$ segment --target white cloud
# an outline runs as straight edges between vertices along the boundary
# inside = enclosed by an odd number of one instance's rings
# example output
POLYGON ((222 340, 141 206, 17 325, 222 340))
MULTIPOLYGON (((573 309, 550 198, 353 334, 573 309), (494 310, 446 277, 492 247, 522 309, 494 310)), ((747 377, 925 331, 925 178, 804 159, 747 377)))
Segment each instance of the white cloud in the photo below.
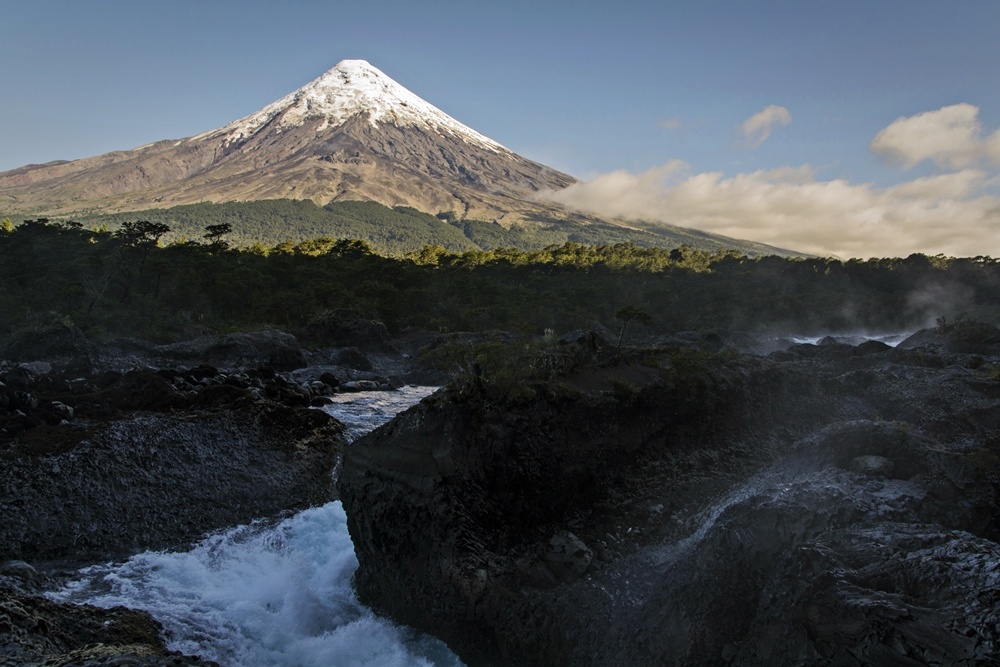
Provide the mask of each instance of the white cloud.
POLYGON ((743 142, 746 147, 755 148, 768 139, 774 127, 781 125, 789 125, 792 121, 792 117, 787 108, 775 105, 769 105, 764 109, 745 120, 738 128, 743 138, 743 142))
MULTIPOLYGON (((728 176, 720 172, 691 173, 686 163, 676 160, 641 173, 617 171, 540 196, 569 207, 602 216, 624 218, 650 226, 666 223, 815 254, 845 257, 906 256, 915 252, 959 256, 1000 255, 1000 174, 986 166, 1000 163, 1000 130, 984 136, 977 106, 960 104, 895 120, 873 139, 869 148, 887 160, 909 168, 927 159, 954 172, 912 179, 885 189, 868 184, 854 184, 842 179, 818 180, 811 166, 756 171, 728 176)), ((791 116, 785 108, 771 105, 739 126, 749 145, 759 145, 776 125, 791 123, 791 116)))
POLYGON ((739 174, 729 177, 717 172, 690 174, 683 162, 673 161, 637 175, 619 170, 556 192, 546 192, 544 197, 575 209, 599 215, 640 220, 651 226, 662 223, 702 230, 815 254, 845 257, 905 256, 915 252, 961 256, 1000 255, 1000 199, 983 191, 989 182, 985 173, 976 169, 917 179, 883 190, 868 184, 852 184, 844 180, 818 181, 809 166, 739 174))
POLYGON ((1000 164, 1000 130, 985 138, 978 118, 979 108, 971 104, 961 103, 907 117, 900 117, 878 133, 870 144, 870 149, 888 162, 910 168, 925 160, 932 160, 938 167, 960 169, 972 166, 983 160, 1000 164))

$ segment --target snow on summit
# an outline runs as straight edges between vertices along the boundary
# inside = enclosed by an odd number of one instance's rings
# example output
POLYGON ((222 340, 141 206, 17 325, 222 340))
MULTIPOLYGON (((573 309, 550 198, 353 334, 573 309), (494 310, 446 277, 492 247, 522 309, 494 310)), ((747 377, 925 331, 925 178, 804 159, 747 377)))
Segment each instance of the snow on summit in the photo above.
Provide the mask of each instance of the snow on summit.
POLYGON ((279 129, 300 126, 310 119, 322 118, 318 131, 337 126, 356 116, 367 113, 370 124, 389 123, 400 127, 415 126, 441 134, 447 134, 495 152, 508 151, 505 147, 459 122, 411 92, 364 60, 344 60, 313 81, 251 115, 231 123, 220 129, 200 135, 195 138, 205 138, 225 135, 225 144, 242 141, 273 122, 279 129))

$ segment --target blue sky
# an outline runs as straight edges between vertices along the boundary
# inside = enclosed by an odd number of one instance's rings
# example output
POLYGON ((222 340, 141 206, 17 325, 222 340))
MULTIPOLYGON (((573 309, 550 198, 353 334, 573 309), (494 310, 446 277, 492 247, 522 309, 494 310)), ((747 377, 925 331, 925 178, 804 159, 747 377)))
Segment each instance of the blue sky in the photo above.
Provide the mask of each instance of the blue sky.
POLYGON ((554 166, 589 182, 561 198, 580 209, 685 225, 840 256, 911 252, 1000 255, 999 151, 991 142, 1000 124, 1000 2, 977 0, 949 3, 916 0, 711 2, 406 2, 238 1, 0 0, 0 81, 5 103, 0 108, 0 170, 57 159, 72 159, 200 133, 250 113, 315 78, 344 58, 364 58, 404 86, 469 126, 532 159, 554 166), (837 202, 827 221, 815 221, 816 206, 837 202), (897 126, 875 146, 872 141, 899 119, 917 119, 897 126), (954 149, 931 141, 954 134, 954 149))

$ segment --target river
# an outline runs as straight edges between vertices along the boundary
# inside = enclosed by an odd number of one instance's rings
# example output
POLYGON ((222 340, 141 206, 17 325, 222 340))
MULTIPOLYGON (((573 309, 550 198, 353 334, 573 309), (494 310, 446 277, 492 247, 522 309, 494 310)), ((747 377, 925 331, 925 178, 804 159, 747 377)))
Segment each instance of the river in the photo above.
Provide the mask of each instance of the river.
MULTIPOLYGON (((357 601, 350 580, 358 565, 339 500, 294 514, 235 527, 209 536, 186 552, 143 552, 122 563, 97 564, 83 569, 59 590, 49 594, 52 599, 111 607, 119 605, 149 611, 164 627, 169 649, 219 662, 226 667, 375 667, 414 666, 457 667, 463 664, 441 641, 379 617, 357 601)), ((399 391, 341 394, 325 410, 346 424, 351 441, 377 427, 433 391, 426 387, 406 387, 399 391)))

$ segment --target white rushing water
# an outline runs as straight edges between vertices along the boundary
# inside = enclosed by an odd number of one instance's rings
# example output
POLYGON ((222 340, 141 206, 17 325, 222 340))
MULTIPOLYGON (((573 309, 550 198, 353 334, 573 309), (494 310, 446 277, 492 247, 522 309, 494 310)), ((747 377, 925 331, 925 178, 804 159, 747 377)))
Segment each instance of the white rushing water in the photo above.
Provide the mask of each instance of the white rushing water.
POLYGON ((913 334, 913 330, 908 332, 870 333, 842 333, 805 336, 797 335, 788 335, 787 339, 796 344, 810 344, 815 345, 828 336, 832 336, 835 340, 852 345, 856 345, 871 340, 882 342, 892 347, 896 347, 901 342, 913 334))
MULTIPOLYGON (((340 502, 332 502, 280 520, 262 521, 211 535, 186 552, 144 552, 122 563, 96 565, 81 570, 75 580, 49 596, 57 599, 109 607, 121 605, 148 611, 163 624, 170 649, 214 660, 228 667, 368 667, 418 666, 459 667, 462 663, 441 641, 382 619, 358 603, 350 584, 357 562, 346 525, 346 517, 340 502)), ((409 387, 399 391, 341 395, 325 410, 347 424, 351 439, 389 420, 392 416, 430 393, 432 388, 409 387)))

